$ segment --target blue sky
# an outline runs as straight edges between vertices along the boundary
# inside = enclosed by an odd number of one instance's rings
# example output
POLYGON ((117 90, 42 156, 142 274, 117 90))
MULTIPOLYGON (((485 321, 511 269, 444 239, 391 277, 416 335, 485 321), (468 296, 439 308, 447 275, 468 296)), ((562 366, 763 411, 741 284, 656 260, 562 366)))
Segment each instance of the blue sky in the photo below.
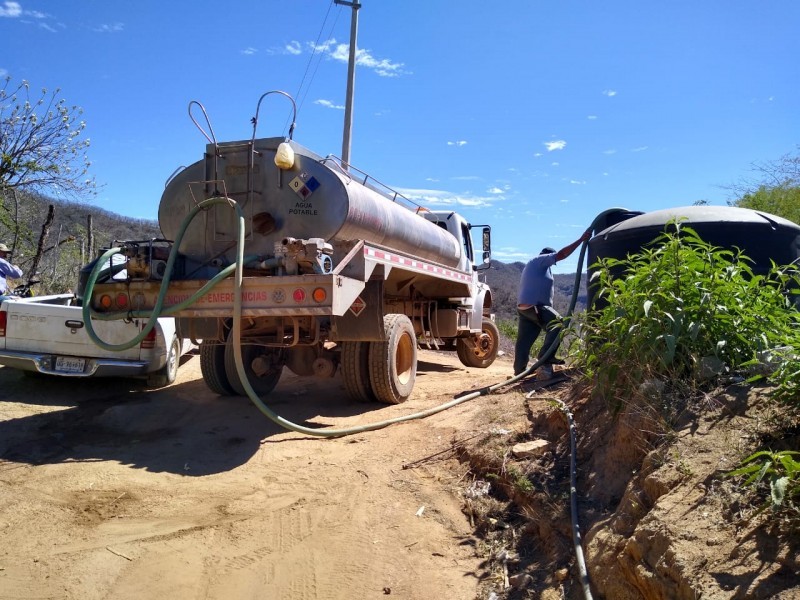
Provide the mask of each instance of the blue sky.
MULTIPOLYGON (((492 224, 494 257, 504 262, 524 261, 546 244, 559 248, 576 239, 598 213, 612 206, 644 211, 688 205, 700 200, 721 205, 734 196, 727 187, 755 176, 753 166, 797 151, 800 119, 800 64, 796 45, 800 8, 798 0, 528 1, 361 0, 350 163, 429 208, 453 208, 474 223, 492 224)), ((257 100, 266 91, 281 89, 297 97, 299 110, 294 139, 319 154, 341 154, 351 9, 328 0, 135 2, 0 0, 0 73, 37 88, 60 89, 68 104, 83 107, 92 173, 102 188, 90 202, 127 216, 155 219, 164 182, 177 168, 201 159, 205 141, 187 116, 190 100, 204 104, 219 141, 250 139, 257 100)), ((285 135, 290 112, 287 104, 270 95, 260 110, 258 137, 285 135)), ((561 272, 574 272, 577 253, 556 268, 561 272)))

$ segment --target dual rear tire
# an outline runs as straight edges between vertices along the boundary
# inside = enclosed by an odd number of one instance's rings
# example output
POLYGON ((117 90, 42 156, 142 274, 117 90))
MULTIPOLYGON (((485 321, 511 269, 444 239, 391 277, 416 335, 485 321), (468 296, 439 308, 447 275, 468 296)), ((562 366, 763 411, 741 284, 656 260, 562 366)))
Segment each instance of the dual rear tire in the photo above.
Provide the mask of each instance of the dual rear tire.
POLYGON ((384 317, 385 341, 371 342, 362 341, 352 342, 343 342, 341 362, 345 388, 350 396, 357 401, 366 402, 376 401, 388 404, 398 404, 404 402, 412 393, 416 378, 417 366, 417 339, 410 318, 401 314, 391 314, 384 317))
MULTIPOLYGON (((200 363, 203 379, 211 391, 224 396, 238 395, 247 396, 246 391, 237 370, 231 329, 225 344, 203 340, 200 347, 200 363)), ((285 361, 283 350, 257 345, 242 345, 242 360, 246 376, 250 385, 259 397, 269 394, 276 386, 280 379, 285 361)))

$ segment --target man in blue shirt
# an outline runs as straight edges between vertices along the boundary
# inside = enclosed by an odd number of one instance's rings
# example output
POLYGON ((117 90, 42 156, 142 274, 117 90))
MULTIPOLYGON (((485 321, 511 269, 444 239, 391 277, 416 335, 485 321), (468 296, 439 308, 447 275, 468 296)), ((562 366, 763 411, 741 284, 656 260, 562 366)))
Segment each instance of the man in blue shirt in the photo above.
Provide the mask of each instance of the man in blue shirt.
POLYGON ((8 293, 8 286, 7 279, 20 279, 23 275, 22 269, 12 264, 6 259, 10 249, 4 244, 0 242, 0 300, 4 299, 8 293))
POLYGON ((539 358, 554 344, 548 363, 540 366, 538 378, 545 379, 552 377, 552 363, 562 364, 554 356, 560 342, 561 326, 548 327, 553 321, 562 317, 552 306, 553 300, 553 279, 551 268, 555 263, 570 256, 579 245, 591 238, 591 230, 587 230, 579 239, 558 251, 549 247, 543 248, 540 254, 529 261, 524 268, 521 276, 518 297, 518 333, 515 347, 514 374, 518 375, 527 369, 530 351, 540 332, 544 329, 546 332, 539 358))

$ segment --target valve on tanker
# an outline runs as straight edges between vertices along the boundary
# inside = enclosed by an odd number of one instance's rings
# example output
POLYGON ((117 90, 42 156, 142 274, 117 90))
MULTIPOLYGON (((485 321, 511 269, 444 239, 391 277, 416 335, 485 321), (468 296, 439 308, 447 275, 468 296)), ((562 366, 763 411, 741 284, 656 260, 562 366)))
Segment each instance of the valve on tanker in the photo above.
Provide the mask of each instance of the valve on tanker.
POLYGON ((331 256, 333 252, 332 246, 321 238, 300 239, 292 238, 283 238, 282 247, 285 253, 284 264, 287 274, 291 275, 299 273, 329 274, 333 267, 331 256))

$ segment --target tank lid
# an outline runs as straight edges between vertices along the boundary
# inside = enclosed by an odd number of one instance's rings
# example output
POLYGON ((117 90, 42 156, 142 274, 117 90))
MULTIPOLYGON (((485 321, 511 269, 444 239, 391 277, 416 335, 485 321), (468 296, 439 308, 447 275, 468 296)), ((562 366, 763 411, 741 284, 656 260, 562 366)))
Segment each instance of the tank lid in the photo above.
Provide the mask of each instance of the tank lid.
POLYGON ((800 231, 800 225, 789 220, 769 213, 743 208, 727 206, 716 206, 700 205, 663 209, 640 214, 608 228, 601 233, 605 234, 642 228, 662 227, 672 220, 683 219, 686 224, 709 223, 727 223, 756 224, 767 225, 774 228, 785 227, 800 231))

